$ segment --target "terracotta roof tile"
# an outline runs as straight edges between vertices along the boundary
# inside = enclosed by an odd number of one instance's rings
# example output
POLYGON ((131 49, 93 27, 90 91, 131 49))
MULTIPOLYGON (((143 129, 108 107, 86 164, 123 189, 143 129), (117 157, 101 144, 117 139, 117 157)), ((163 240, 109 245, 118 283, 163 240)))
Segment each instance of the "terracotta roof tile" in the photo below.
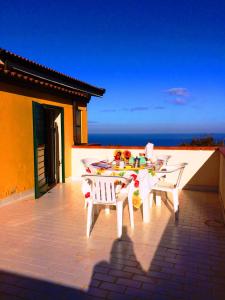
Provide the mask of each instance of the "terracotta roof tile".
MULTIPOLYGON (((28 64, 31 69, 34 68, 38 68, 39 71, 46 72, 50 74, 48 75, 53 75, 57 78, 62 79, 65 81, 67 81, 71 84, 77 84, 80 85, 77 88, 78 91, 80 86, 84 90, 79 93, 83 94, 82 92, 93 95, 97 96, 101 96, 105 93, 105 89, 94 86, 82 81, 54 70, 38 63, 31 60, 25 58, 10 51, 0 48, 0 61, 4 63, 2 64, 1 62, 0 66, 4 65, 5 62, 6 66, 4 72, 6 74, 9 67, 7 65, 8 60, 13 59, 15 60, 22 65, 25 63, 28 64)), ((27 81, 28 77, 29 77, 32 82, 32 76, 23 75, 19 73, 14 71, 10 71, 10 76, 18 76, 18 78, 22 78, 27 81)), ((57 85, 57 87, 53 84, 48 83, 48 86, 52 88, 52 87, 61 89, 57 85)), ((34 82, 37 83, 43 82, 44 83, 40 83, 47 85, 42 80, 35 79, 34 82)), ((64 91, 69 91, 69 87, 68 89, 64 89, 64 91)), ((75 85, 73 88, 76 89, 75 85)), ((60 85, 60 82, 57 83, 60 85)))
POLYGON ((66 93, 72 94, 84 97, 88 99, 89 99, 89 95, 85 93, 80 92, 71 90, 69 89, 63 88, 59 86, 51 84, 47 82, 42 81, 34 78, 30 76, 25 75, 16 71, 11 71, 7 69, 4 68, 4 65, 0 65, 0 74, 2 73, 10 77, 15 77, 24 81, 28 81, 33 82, 38 85, 44 85, 51 88, 57 89, 66 93))

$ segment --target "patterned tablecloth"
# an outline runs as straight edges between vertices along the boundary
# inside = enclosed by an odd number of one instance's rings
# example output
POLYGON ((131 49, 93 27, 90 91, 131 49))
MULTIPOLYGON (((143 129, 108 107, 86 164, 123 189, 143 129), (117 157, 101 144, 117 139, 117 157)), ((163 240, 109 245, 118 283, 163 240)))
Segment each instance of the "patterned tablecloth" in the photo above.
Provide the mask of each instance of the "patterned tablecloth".
MULTIPOLYGON (((115 176, 119 176, 127 178, 133 178, 134 190, 133 199, 133 203, 134 207, 139 208, 142 203, 143 211, 143 222, 149 222, 149 195, 152 188, 157 182, 159 180, 159 176, 157 176, 157 171, 161 168, 160 164, 156 165, 152 165, 147 167, 134 168, 127 166, 121 169, 120 167, 113 166, 109 163, 105 161, 101 161, 99 162, 93 163, 86 166, 86 172, 91 174, 104 175, 115 176)), ((84 195, 89 196, 90 194, 90 188, 87 183, 83 182, 82 189, 84 195)))

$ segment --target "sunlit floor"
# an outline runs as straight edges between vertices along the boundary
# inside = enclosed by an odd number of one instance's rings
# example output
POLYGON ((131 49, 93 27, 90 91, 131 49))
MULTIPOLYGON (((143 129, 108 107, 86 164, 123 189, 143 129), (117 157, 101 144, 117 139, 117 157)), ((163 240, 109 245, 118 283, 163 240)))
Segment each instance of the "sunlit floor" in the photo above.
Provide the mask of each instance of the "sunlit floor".
POLYGON ((86 209, 84 209, 84 199, 81 193, 79 181, 59 185, 38 200, 30 199, 14 203, 0 208, 0 299, 133 299, 225 299, 225 229, 219 222, 222 217, 217 193, 210 193, 183 191, 180 196, 180 206, 179 223, 175 223, 173 213, 169 202, 162 202, 161 207, 152 206, 149 224, 143 224, 141 210, 134 211, 135 225, 134 231, 130 230, 127 204, 124 209, 124 222, 123 237, 120 241, 116 239, 116 215, 114 210, 108 215, 102 210, 96 220, 89 239, 86 238, 86 209), (213 226, 205 225, 206 220, 211 220, 213 226))

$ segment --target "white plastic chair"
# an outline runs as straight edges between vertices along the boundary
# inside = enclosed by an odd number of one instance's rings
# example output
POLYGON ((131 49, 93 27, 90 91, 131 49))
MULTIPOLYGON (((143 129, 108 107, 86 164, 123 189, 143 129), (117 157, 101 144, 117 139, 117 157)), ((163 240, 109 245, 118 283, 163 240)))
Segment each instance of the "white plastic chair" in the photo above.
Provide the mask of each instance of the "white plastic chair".
POLYGON ((97 158, 83 158, 85 159, 81 159, 81 161, 85 169, 86 172, 86 168, 90 167, 91 164, 100 160, 97 158))
POLYGON ((87 202, 88 207, 87 216, 87 229, 86 234, 89 238, 93 219, 93 205, 105 205, 109 206, 111 205, 116 206, 117 214, 117 235, 119 239, 122 235, 123 213, 123 203, 126 198, 128 198, 128 202, 130 219, 130 223, 132 228, 134 227, 133 209, 132 200, 133 190, 129 184, 131 182, 127 178, 116 176, 89 175, 82 175, 83 179, 90 185, 90 196, 87 202), (117 192, 115 184, 116 181, 127 184, 127 193, 117 192))
MULTIPOLYGON (((161 177, 160 178, 158 182, 152 187, 152 193, 157 192, 171 192, 173 196, 173 205, 175 216, 177 219, 177 214, 179 210, 179 187, 181 179, 184 169, 187 164, 188 163, 179 163, 181 164, 167 165, 157 172, 157 175, 161 177), (166 176, 172 173, 176 173, 176 179, 175 183, 173 182, 169 182, 166 180, 166 176)), ((161 195, 156 195, 156 205, 159 206, 161 205, 161 195)), ((153 194, 151 194, 150 203, 151 207, 152 203, 153 194)))
POLYGON ((163 166, 167 165, 168 163, 168 161, 171 157, 171 155, 159 155, 157 156, 156 157, 156 161, 162 161, 163 162, 163 166))

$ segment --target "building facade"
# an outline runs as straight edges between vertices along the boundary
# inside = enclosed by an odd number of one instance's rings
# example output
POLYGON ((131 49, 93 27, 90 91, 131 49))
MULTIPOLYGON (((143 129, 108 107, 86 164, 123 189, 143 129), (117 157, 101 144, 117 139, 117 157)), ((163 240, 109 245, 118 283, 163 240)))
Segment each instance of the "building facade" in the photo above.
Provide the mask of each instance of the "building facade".
POLYGON ((71 149, 72 145, 86 144, 88 140, 87 115, 87 106, 92 96, 100 97, 104 95, 105 90, 91 85, 60 73, 10 52, 0 48, 0 179, 0 200, 5 198, 9 199, 11 197, 17 198, 32 194, 35 190, 35 197, 38 198, 55 185, 60 182, 65 182, 65 178, 71 177, 71 149))

